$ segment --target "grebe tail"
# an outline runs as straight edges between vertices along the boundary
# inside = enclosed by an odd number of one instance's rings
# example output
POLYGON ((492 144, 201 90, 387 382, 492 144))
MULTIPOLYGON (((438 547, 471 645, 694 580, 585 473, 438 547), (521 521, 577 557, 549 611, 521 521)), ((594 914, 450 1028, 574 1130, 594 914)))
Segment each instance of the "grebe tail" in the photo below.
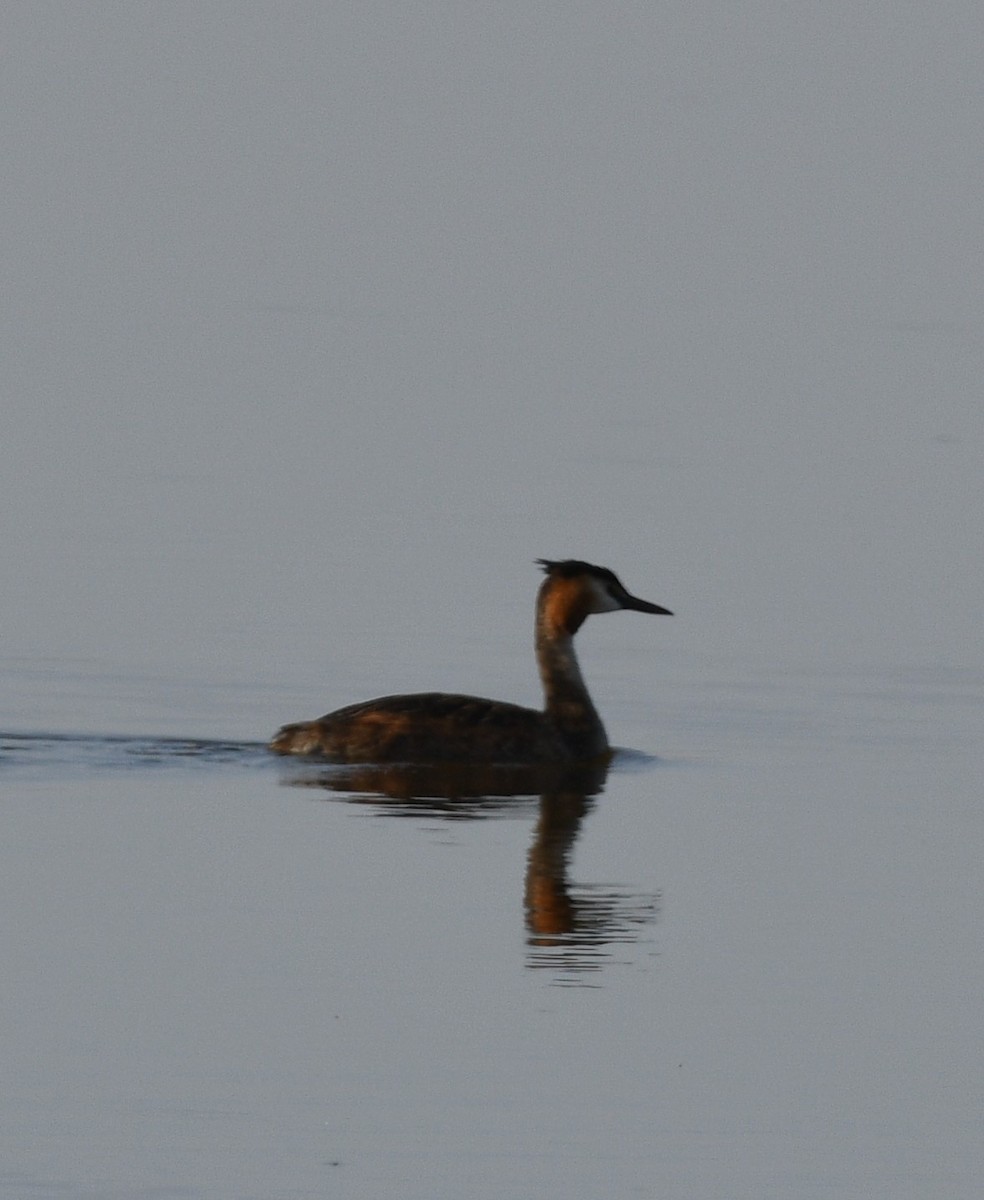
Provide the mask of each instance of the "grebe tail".
POLYGON ((589 615, 625 610, 672 616, 670 610, 631 595, 610 570, 577 560, 539 560, 546 575, 537 595, 534 645, 546 703, 542 711, 494 700, 454 694, 433 693, 387 696, 344 707, 316 720, 283 726, 270 744, 272 751, 346 763, 408 762, 459 762, 509 764, 561 764, 597 760, 610 754, 606 732, 585 685, 574 650, 573 637, 589 615))

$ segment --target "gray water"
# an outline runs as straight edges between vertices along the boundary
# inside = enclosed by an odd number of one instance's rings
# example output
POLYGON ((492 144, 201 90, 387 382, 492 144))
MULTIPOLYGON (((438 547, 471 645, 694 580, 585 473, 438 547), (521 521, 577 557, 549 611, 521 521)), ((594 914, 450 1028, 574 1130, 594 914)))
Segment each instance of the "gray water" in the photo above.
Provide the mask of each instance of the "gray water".
POLYGON ((486 7, 55 3, 11 9, 6 28, 2 502, 4 575, 0 760, 1 1196, 408 1199, 652 1196, 683 1200, 971 1200, 984 1173, 982 716, 984 275, 979 234, 982 14, 968 6, 508 4, 486 7), (538 703, 530 643, 537 556, 587 558, 615 569, 631 591, 675 610, 671 621, 627 613, 589 620, 578 640, 584 671, 618 752, 605 779, 453 780, 333 771, 275 760, 262 745, 278 725, 376 694, 437 688, 538 703))

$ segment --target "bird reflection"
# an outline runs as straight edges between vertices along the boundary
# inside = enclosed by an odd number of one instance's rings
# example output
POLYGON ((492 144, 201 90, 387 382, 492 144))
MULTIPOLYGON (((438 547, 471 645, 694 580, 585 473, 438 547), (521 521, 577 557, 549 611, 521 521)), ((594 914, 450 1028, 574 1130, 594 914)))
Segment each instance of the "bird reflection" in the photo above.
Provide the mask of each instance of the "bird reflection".
POLYGON ((594 806, 594 798, 604 790, 608 767, 605 763, 585 767, 475 766, 463 764, 432 764, 360 766, 319 764, 295 768, 285 775, 284 783, 346 794, 349 802, 373 806, 381 814, 399 817, 434 816, 451 821, 483 819, 515 809, 518 800, 539 797, 539 810, 525 874, 524 899, 528 967, 553 972, 555 984, 582 985, 614 959, 617 945, 641 941, 657 917, 658 896, 637 894, 617 885, 579 885, 568 878, 571 856, 583 822, 594 806))

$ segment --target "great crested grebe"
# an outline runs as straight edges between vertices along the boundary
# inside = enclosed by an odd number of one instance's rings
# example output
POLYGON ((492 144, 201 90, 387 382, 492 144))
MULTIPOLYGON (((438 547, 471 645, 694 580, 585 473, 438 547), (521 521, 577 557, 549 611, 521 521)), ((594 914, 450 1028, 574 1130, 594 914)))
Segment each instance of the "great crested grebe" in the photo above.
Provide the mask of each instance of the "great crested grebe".
POLYGON ((546 703, 543 712, 496 700, 454 694, 432 693, 387 696, 343 707, 316 720, 284 726, 269 745, 277 753, 309 756, 342 763, 413 763, 446 762, 497 764, 556 764, 585 762, 609 755, 607 734, 589 695, 574 652, 573 637, 589 615, 624 610, 670 615, 670 610, 630 595, 612 571, 577 560, 554 561, 539 559, 546 576, 537 595, 534 645, 546 703))

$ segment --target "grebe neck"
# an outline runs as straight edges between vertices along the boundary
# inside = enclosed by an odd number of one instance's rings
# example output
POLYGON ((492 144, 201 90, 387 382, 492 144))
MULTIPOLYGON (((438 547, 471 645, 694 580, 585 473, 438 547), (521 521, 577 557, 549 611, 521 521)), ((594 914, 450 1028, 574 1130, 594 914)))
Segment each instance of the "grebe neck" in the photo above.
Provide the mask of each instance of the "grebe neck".
POLYGON ((580 751, 598 755, 608 750, 608 743, 604 727, 586 687, 574 649, 573 636, 586 616, 558 601, 557 590, 548 579, 541 588, 537 603, 535 633, 536 656, 544 693, 545 711, 564 738, 580 751))

